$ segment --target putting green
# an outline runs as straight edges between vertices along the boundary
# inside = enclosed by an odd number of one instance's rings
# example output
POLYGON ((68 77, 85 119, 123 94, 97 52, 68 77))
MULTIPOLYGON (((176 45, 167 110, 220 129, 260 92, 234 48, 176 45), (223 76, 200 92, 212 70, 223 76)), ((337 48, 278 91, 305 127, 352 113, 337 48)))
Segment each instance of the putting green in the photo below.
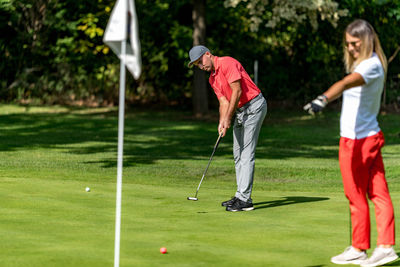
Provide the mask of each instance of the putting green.
MULTIPOLYGON (((218 189, 205 185, 199 194, 199 201, 195 202, 186 200, 186 196, 191 194, 194 188, 169 185, 161 186, 134 184, 125 184, 123 188, 121 243, 121 266, 331 266, 328 259, 348 246, 348 209, 346 201, 341 193, 332 193, 269 191, 255 191, 253 196, 256 210, 252 211, 232 213, 224 211, 220 204, 231 192, 226 189, 218 189), (167 247, 168 253, 163 255, 158 251, 162 247, 167 247)), ((22 178, 2 179, 1 196, 4 201, 1 210, 1 230, 2 242, 0 254, 4 266, 111 266, 113 261, 115 198, 115 183, 90 183, 91 192, 85 192, 86 183, 73 181, 47 180, 22 178)), ((392 194, 394 203, 399 203, 400 193, 392 194)), ((375 230, 371 235, 376 239, 375 230)))
MULTIPOLYGON (((199 201, 187 201, 188 195, 193 197, 217 137, 215 122, 194 122, 185 113, 127 113, 125 140, 123 182, 120 266, 278 266, 282 267, 335 266, 329 262, 331 257, 342 252, 349 243, 349 222, 348 205, 343 193, 337 158, 338 113, 326 113, 324 118, 311 119, 302 113, 269 114, 261 133, 257 154, 253 199, 256 209, 248 212, 229 213, 219 204, 234 194, 235 189, 231 134, 221 141, 198 195, 199 201), (166 247, 169 253, 161 254, 160 247, 166 247)), ((117 128, 117 117, 114 110, 94 110, 39 107, 26 110, 16 106, 0 106, 0 238, 0 266, 112 266, 114 258, 117 128), (85 187, 90 187, 91 191, 86 193, 85 187)), ((382 125, 387 138, 387 144, 383 151, 389 185, 395 208, 396 224, 398 229, 398 205, 400 198, 400 140, 397 136, 399 118, 393 114, 382 118, 382 125)), ((371 204, 372 230, 372 247, 376 240, 374 212, 371 204)), ((391 266, 400 266, 399 260, 391 266)))

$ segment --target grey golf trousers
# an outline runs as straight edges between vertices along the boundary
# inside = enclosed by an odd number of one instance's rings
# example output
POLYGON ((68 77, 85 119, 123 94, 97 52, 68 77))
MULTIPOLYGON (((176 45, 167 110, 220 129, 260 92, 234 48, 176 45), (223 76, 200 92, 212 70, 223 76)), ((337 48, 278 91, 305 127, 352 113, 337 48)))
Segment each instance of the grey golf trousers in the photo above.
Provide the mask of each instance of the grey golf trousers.
POLYGON ((235 164, 237 185, 237 191, 235 195, 238 198, 243 201, 248 201, 252 202, 251 196, 253 184, 255 161, 255 152, 261 127, 267 112, 267 104, 265 99, 260 92, 259 95, 247 103, 242 107, 236 111, 233 129, 233 151, 235 164))

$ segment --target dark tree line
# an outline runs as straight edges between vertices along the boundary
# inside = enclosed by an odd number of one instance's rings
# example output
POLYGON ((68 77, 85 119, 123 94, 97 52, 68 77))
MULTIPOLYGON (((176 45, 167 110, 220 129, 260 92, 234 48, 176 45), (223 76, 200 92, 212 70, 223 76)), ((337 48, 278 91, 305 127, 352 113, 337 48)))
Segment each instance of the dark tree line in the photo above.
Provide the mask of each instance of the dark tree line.
MULTIPOLYGON (((133 105, 161 105, 193 110, 198 116, 207 113, 209 105, 214 108, 216 101, 203 72, 187 68, 189 48, 197 44, 206 44, 217 56, 229 55, 238 59, 253 76, 254 61, 258 62, 258 84, 269 100, 290 105, 301 105, 344 75, 341 46, 343 30, 348 23, 356 18, 365 18, 376 28, 385 52, 390 62, 385 94, 384 103, 396 106, 400 92, 400 58, 397 54, 400 49, 400 1, 377 0, 373 1, 361 0, 321 1, 321 6, 315 6, 311 0, 300 1, 254 0, 242 1, 176 0, 136 0, 142 51, 143 72, 139 80, 128 78, 127 102, 133 105)), ((116 0, 59 1, 55 0, 0 0, 0 98, 2 102, 44 103, 112 105, 118 101, 119 61, 102 42, 103 33, 116 0)))

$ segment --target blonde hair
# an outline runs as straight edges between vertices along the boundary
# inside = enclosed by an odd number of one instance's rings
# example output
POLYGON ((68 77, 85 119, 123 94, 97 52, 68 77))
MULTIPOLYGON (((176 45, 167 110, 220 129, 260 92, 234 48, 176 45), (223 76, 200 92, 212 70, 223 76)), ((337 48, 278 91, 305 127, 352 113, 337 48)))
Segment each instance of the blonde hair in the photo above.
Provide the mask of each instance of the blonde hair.
POLYGON ((357 19, 348 25, 345 30, 343 40, 344 46, 344 60, 346 71, 350 74, 360 62, 371 57, 374 51, 376 53, 380 60, 386 75, 387 69, 387 60, 382 48, 378 37, 375 31, 371 25, 366 21, 361 19, 357 19), (360 55, 356 60, 350 54, 347 48, 346 43, 346 33, 361 40, 360 55))

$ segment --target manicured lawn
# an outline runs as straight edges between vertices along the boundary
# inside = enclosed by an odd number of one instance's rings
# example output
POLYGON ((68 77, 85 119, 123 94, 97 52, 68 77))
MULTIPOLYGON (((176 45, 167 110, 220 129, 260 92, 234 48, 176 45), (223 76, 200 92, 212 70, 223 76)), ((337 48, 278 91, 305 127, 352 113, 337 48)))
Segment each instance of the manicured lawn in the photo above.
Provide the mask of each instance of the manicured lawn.
MULTIPOLYGON (((217 138, 217 122, 213 120, 196 121, 191 118, 190 113, 171 111, 160 112, 152 111, 126 110, 121 241, 121 266, 335 266, 328 260, 349 245, 349 218, 348 205, 343 193, 337 157, 339 133, 339 113, 332 111, 314 119, 303 113, 271 110, 262 129, 257 152, 256 171, 253 198, 256 209, 250 212, 228 213, 219 204, 234 195, 235 185, 231 132, 223 139, 215 155, 199 193, 197 202, 185 200, 189 196, 193 196, 217 138), (165 245, 169 252, 163 256, 158 250, 165 245)), ((91 109, 73 109, 62 107, 24 107, 13 105, 0 105, 0 266, 112 266, 114 258, 114 237, 117 147, 117 111, 111 108, 91 109), (87 186, 91 188, 90 192, 84 191, 87 186)), ((400 115, 389 114, 379 117, 386 140, 383 151, 388 181, 395 208, 396 225, 399 229, 400 173, 400 115)), ((372 248, 376 241, 375 220, 372 215, 372 248)), ((399 260, 390 266, 400 266, 399 260)))

